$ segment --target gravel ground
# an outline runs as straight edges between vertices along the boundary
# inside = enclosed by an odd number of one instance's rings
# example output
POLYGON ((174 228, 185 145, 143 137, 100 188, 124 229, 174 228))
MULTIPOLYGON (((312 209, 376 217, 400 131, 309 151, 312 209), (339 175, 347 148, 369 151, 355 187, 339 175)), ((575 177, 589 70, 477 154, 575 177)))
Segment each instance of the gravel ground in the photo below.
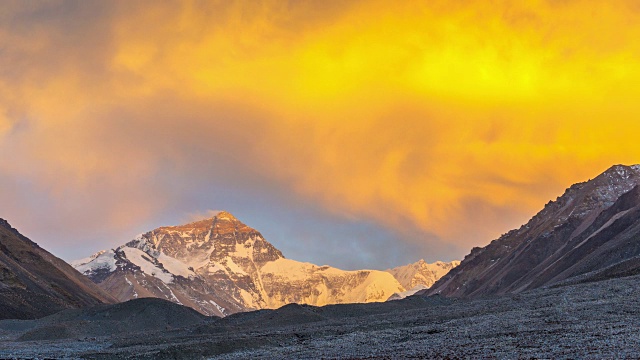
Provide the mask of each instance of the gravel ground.
POLYGON ((537 290, 515 295, 468 301, 413 297, 402 301, 380 304, 328 306, 320 308, 293 305, 274 311, 261 311, 236 315, 223 319, 211 319, 203 324, 169 331, 120 334, 109 337, 47 341, 16 341, 27 330, 18 321, 10 325, 0 322, 0 358, 77 358, 100 359, 140 358, 155 359, 240 359, 257 358, 280 359, 285 358, 308 359, 388 359, 411 358, 415 359, 480 358, 519 359, 542 358, 566 359, 585 358, 640 358, 640 276, 633 276, 597 282, 537 290))

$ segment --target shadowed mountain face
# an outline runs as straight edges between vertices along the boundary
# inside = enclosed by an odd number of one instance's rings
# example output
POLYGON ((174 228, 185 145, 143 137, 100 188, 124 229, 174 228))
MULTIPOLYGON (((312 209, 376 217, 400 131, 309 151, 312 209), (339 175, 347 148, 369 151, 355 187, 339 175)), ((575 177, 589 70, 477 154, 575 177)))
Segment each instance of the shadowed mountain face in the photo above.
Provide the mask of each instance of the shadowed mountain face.
POLYGON ((640 271, 640 172, 640 165, 629 166, 616 165, 592 180, 571 186, 562 196, 546 205, 544 209, 519 229, 511 231, 483 248, 474 248, 457 267, 437 282, 427 293, 458 297, 475 297, 517 292, 563 282, 583 282, 634 274, 640 271))
POLYGON ((384 301, 394 293, 405 290, 392 275, 386 272, 371 270, 345 271, 327 266, 319 266, 287 259, 257 231, 244 224, 227 212, 221 212, 214 217, 185 225, 162 227, 146 233, 118 248, 98 253, 88 258, 72 262, 73 266, 122 301, 145 297, 157 297, 191 307, 206 315, 225 316, 236 312, 254 309, 276 308, 289 303, 299 303, 317 305, 340 303, 384 301))
POLYGON ((65 262, 46 251, 11 227, 5 220, 0 219, 0 319, 29 319, 41 317, 66 309, 95 305, 103 303, 113 303, 117 301, 94 284, 88 279, 65 262))

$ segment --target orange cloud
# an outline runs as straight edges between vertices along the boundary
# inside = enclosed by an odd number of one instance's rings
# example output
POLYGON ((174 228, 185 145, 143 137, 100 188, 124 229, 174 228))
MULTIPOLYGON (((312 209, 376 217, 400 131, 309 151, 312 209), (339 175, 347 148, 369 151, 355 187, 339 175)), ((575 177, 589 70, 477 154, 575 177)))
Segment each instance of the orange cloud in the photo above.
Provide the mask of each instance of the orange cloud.
POLYGON ((0 108, 0 138, 9 131, 12 127, 12 122, 10 118, 9 119, 6 112, 7 111, 2 108, 0 108))
MULTIPOLYGON (((20 120, 29 125, 2 145, 16 155, 0 169, 35 181, 62 200, 72 189, 97 198, 95 184, 105 193, 127 194, 105 210, 112 222, 124 227, 149 218, 181 196, 180 190, 157 181, 160 173, 170 171, 185 182, 217 176, 251 180, 246 186, 268 181, 293 188, 296 196, 319 203, 329 211, 351 218, 371 220, 391 229, 436 236, 462 248, 482 244, 526 219, 571 183, 592 177, 613 163, 639 163, 640 149, 634 136, 640 129, 638 99, 640 92, 640 10, 634 2, 574 1, 439 1, 295 2, 263 1, 112 4, 98 12, 83 4, 65 10, 94 20, 101 26, 52 20, 18 33, 6 28, 0 31, 0 39, 11 52, 0 76, 0 89, 11 88, 16 97, 0 100, 0 121, 0 135, 20 120)), ((37 19, 37 11, 17 8, 23 18, 37 19)))

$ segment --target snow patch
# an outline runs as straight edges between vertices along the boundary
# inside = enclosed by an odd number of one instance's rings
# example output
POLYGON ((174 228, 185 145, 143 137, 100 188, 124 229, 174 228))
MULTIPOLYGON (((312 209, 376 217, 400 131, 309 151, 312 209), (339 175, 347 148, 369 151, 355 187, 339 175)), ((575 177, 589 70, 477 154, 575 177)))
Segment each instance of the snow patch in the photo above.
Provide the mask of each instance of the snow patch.
POLYGON ((169 292, 171 296, 171 299, 168 299, 180 305, 183 305, 180 301, 175 295, 171 289, 165 284, 163 284, 165 287, 169 292))
POLYGON ((138 295, 132 282, 128 279, 126 275, 124 277, 125 282, 130 286, 133 288, 133 298, 138 298, 138 295))
POLYGON ((215 302, 213 300, 209 300, 209 302, 217 308, 220 313, 224 316, 226 315, 225 312, 226 309, 225 308, 220 306, 215 302))
POLYGON ((101 269, 105 269, 111 272, 116 271, 116 263, 115 254, 114 250, 103 250, 87 258, 76 260, 69 263, 80 272, 84 274, 90 274, 96 271, 101 269))
MULTIPOLYGON (((297 280, 304 280, 308 278, 309 274, 320 268, 316 265, 310 263, 306 263, 284 258, 281 258, 274 261, 267 262, 260 270, 263 274, 276 274, 290 281, 297 280)), ((328 270, 333 268, 324 268, 321 270, 328 270)))
POLYGON ((244 275, 248 275, 241 267, 234 262, 232 258, 225 258, 226 262, 224 265, 228 271, 225 271, 231 273, 244 275))
POLYGON ((189 278, 189 276, 193 276, 196 274, 191 270, 190 270, 188 265, 178 260, 163 253, 160 253, 157 259, 163 266, 165 269, 174 275, 181 276, 185 278, 189 278))
POLYGON ((208 267, 208 272, 211 273, 222 272, 226 272, 225 269, 218 264, 216 263, 211 263, 213 264, 208 267))
POLYGON ((169 273, 164 271, 149 260, 151 257, 147 254, 139 249, 135 248, 127 247, 123 247, 121 250, 129 261, 140 268, 144 274, 153 276, 159 279, 165 283, 169 283, 173 281, 173 276, 169 273))
POLYGON ((241 300, 246 306, 251 307, 256 307, 256 305, 252 295, 249 292, 244 289, 240 289, 240 292, 241 300))

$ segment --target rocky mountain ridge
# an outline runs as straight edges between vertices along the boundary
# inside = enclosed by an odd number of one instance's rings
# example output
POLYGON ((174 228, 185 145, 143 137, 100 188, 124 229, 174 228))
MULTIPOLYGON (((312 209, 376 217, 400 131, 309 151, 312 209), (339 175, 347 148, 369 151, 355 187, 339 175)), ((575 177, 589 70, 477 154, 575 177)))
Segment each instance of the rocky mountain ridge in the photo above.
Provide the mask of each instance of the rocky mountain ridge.
POLYGON ((41 317, 66 309, 116 302, 116 300, 62 260, 54 256, 21 234, 4 219, 0 219, 0 319, 16 318, 21 319, 29 319, 41 317))
POLYGON ((427 293, 458 297, 476 297, 519 292, 569 281, 584 281, 605 276, 614 276, 616 272, 627 272, 632 273, 640 268, 640 165, 629 166, 615 165, 592 180, 573 185, 554 201, 550 202, 526 224, 518 229, 510 231, 483 248, 474 248, 459 265, 437 282, 427 293))

